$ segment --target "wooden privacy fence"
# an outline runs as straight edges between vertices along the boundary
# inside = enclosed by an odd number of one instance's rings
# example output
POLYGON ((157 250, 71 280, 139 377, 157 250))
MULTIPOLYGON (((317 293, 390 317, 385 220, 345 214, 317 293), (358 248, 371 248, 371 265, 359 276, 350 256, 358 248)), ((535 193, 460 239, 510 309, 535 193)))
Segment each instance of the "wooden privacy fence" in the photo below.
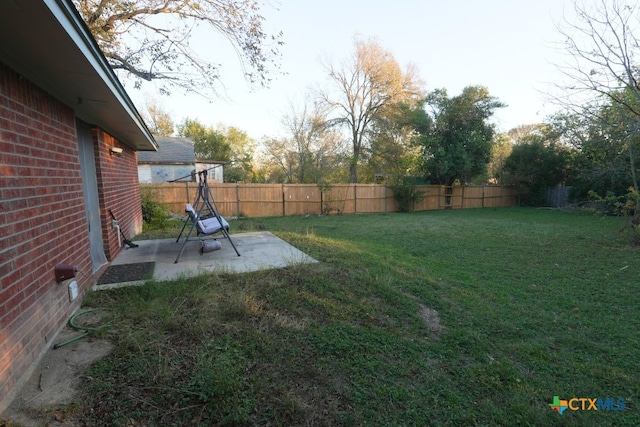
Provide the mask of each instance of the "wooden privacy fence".
MULTIPOLYGON (((326 189, 313 184, 220 184, 209 184, 212 197, 221 215, 230 217, 237 216, 259 217, 316 214, 376 213, 399 211, 399 205, 394 196, 392 187, 378 184, 334 184, 326 189)), ((470 208, 516 206, 518 202, 517 191, 514 187, 492 186, 452 186, 422 185, 417 187, 423 194, 422 200, 414 204, 414 211, 470 208)), ((182 183, 141 184, 141 193, 149 196, 155 201, 165 206, 169 211, 179 214, 184 214, 185 203, 194 203, 197 196, 198 186, 196 182, 182 183)))

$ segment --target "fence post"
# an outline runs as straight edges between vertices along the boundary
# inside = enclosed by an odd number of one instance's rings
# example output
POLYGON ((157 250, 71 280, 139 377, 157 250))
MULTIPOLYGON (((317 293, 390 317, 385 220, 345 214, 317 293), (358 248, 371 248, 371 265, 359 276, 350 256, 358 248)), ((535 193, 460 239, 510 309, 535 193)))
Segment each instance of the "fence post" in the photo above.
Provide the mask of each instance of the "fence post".
POLYGON ((285 187, 284 182, 281 187, 282 199, 282 213, 283 217, 286 216, 286 202, 285 191, 285 187))
POLYGON ((387 186, 385 183, 384 190, 384 213, 388 212, 387 211, 387 194, 388 196, 387 190, 387 186))
POLYGON ((236 199, 237 213, 237 217, 240 218, 240 204, 239 189, 239 185, 240 184, 236 183, 236 199))
POLYGON ((357 213, 357 183, 355 183, 353 184, 354 188, 354 213, 357 213))
POLYGON ((462 186, 461 199, 461 204, 460 208, 463 209, 465 205, 465 191, 466 185, 464 185, 462 186))

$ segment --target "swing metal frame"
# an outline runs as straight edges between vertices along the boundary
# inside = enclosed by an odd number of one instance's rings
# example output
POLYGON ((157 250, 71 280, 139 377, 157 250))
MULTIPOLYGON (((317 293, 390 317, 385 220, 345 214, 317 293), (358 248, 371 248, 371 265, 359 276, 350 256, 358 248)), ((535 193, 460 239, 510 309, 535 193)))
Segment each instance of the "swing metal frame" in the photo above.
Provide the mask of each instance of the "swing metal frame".
POLYGON ((188 226, 188 231, 185 236, 182 245, 174 263, 178 263, 186 245, 189 240, 194 229, 196 229, 198 237, 207 235, 211 236, 221 232, 224 238, 228 240, 238 256, 241 256, 229 234, 228 229, 228 224, 220 215, 216 205, 212 194, 208 185, 208 169, 196 173, 199 177, 197 197, 194 202, 192 211, 189 207, 187 203, 186 218, 176 242, 179 242, 188 226), (213 220, 213 217, 218 223, 220 228, 211 233, 207 233, 197 224, 202 221, 213 220))

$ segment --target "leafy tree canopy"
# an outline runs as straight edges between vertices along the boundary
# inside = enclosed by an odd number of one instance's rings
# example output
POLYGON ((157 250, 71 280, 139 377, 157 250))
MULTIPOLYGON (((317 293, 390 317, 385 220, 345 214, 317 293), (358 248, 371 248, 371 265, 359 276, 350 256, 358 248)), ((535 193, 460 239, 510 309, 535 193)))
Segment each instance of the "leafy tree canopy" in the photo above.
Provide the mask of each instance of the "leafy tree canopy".
POLYGON ((384 112, 376 117, 372 123, 370 134, 370 146, 367 153, 367 170, 371 174, 382 174, 385 178, 421 175, 420 139, 429 127, 430 119, 426 114, 422 103, 413 103, 402 102, 388 107, 384 112))
POLYGON ((256 177, 254 171, 254 153, 256 149, 256 143, 247 133, 235 127, 229 126, 218 127, 218 132, 222 133, 231 149, 230 161, 224 170, 224 182, 256 182, 256 177))
MULTIPOLYGON (((616 195, 626 194, 629 188, 637 188, 637 173, 638 153, 640 153, 640 124, 636 115, 628 108, 622 106, 619 102, 611 100, 608 104, 601 104, 585 107, 581 114, 560 114, 552 117, 552 124, 563 132, 563 140, 578 150, 576 161, 576 178, 573 183, 573 190, 575 198, 585 198, 591 190, 603 196, 610 192, 616 195)), ((616 93, 618 99, 626 98, 629 106, 637 103, 631 94, 616 93)))
POLYGON ((232 154, 231 146, 228 141, 225 135, 221 132, 212 127, 206 126, 194 119, 186 118, 182 124, 178 125, 178 136, 191 138, 194 142, 194 149, 197 159, 204 160, 230 162, 232 154))
POLYGON ((197 159, 202 160, 221 161, 226 163, 224 167, 224 182, 255 182, 257 178, 254 172, 253 158, 256 147, 255 141, 249 137, 247 133, 235 127, 220 125, 216 128, 204 125, 197 120, 186 118, 182 124, 178 125, 178 136, 191 138, 194 142, 194 149, 197 159))
POLYGON ((431 119, 431 124, 423 139, 424 172, 427 177, 442 185, 451 185, 457 180, 467 184, 474 176, 484 174, 491 157, 492 140, 495 132, 493 124, 488 121, 496 109, 506 106, 496 98, 489 95, 488 88, 481 86, 468 86, 457 96, 449 98, 446 89, 439 89, 429 93, 426 99, 427 111, 431 119))
POLYGON ((569 147, 560 143, 560 135, 552 126, 540 124, 529 126, 520 130, 520 137, 518 143, 513 146, 511 153, 504 163, 504 183, 517 185, 520 197, 520 202, 524 205, 534 206, 542 204, 545 200, 546 188, 567 183, 571 175, 571 163, 573 152, 569 147), (528 129, 528 134, 521 133, 524 129, 528 129))

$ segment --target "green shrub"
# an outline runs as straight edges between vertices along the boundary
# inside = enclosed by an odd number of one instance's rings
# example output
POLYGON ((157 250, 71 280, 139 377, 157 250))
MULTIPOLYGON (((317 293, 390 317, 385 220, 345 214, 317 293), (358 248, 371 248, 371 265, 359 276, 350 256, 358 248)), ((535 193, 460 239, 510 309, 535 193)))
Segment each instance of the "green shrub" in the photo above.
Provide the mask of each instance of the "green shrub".
POLYGON ((589 191, 589 198, 592 206, 606 215, 611 215, 625 217, 629 218, 629 226, 624 228, 630 233, 629 239, 632 245, 636 246, 640 245, 640 196, 634 188, 629 188, 625 195, 618 196, 610 191, 603 197, 598 194, 594 191, 589 191))
POLYGON ((633 188, 629 188, 627 193, 624 195, 618 196, 609 190, 604 197, 603 197, 594 191, 589 191, 589 198, 590 202, 595 203, 598 210, 608 215, 621 216, 623 217, 632 216, 636 210, 638 198, 638 193, 633 188))
POLYGON ((154 230, 163 230, 167 228, 169 224, 169 214, 166 208, 155 200, 151 191, 144 191, 141 196, 142 214, 144 223, 143 226, 143 231, 154 230))
POLYGON ((407 181, 402 180, 392 186, 394 194, 394 198, 398 201, 400 212, 414 212, 416 204, 424 200, 424 191, 419 190, 415 184, 405 182, 407 181))

